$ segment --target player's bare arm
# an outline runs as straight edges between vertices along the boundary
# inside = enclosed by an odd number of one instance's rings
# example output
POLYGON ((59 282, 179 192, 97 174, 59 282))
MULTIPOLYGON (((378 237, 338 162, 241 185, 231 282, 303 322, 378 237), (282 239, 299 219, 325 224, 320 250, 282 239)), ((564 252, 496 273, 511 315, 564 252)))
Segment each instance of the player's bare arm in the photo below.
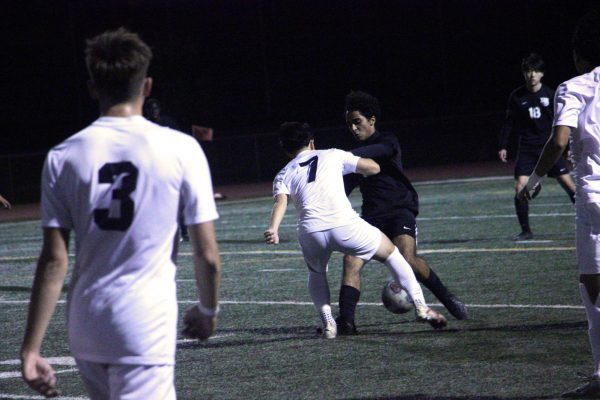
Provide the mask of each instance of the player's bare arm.
POLYGON ((274 198, 274 202, 271 214, 269 226, 264 233, 265 242, 268 244, 278 244, 279 242, 278 230, 286 211, 288 202, 288 195, 284 194, 277 194, 274 198))
POLYGON ((33 389, 45 396, 52 397, 58 396, 54 371, 50 365, 41 355, 41 345, 51 317, 55 309, 56 304, 60 296, 66 273, 68 269, 68 249, 69 231, 57 228, 44 228, 43 246, 36 270, 29 309, 26 329, 21 351, 21 362, 22 376, 26 383, 33 389))
POLYGON ((539 159, 533 174, 529 178, 524 188, 520 190, 518 196, 520 199, 531 198, 531 194, 539 184, 541 177, 547 174, 550 169, 563 154, 568 145, 571 132, 571 127, 560 125, 555 127, 554 128, 552 134, 547 142, 539 159))
POLYGON ((378 163, 371 159, 367 158, 359 158, 356 169, 356 172, 361 174, 364 176, 369 176, 378 174, 380 171, 380 167, 378 163))
POLYGON ((508 162, 507 161, 507 150, 505 149, 500 149, 498 152, 498 156, 500 160, 504 163, 508 162))
POLYGON ((0 194, 0 204, 3 208, 10 209, 11 207, 11 203, 2 196, 0 194))
POLYGON ((218 289, 220 285, 221 264, 213 221, 187 226, 193 250, 196 281, 199 295, 199 304, 187 310, 184 320, 185 327, 183 331, 184 336, 204 340, 208 339, 214 332, 216 325, 219 310, 218 289))

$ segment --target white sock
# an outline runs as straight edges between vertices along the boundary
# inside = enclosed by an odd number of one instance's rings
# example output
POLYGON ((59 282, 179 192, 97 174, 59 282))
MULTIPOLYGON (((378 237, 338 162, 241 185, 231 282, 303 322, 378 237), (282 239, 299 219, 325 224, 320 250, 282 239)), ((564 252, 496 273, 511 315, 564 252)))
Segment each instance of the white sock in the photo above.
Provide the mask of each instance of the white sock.
POLYGON ((422 305, 427 306, 420 286, 411 267, 405 259, 400 253, 398 249, 394 247, 394 250, 386 260, 384 263, 389 269, 395 281, 403 287, 416 305, 422 305))
POLYGON ((594 376, 600 376, 600 308, 598 304, 600 299, 600 295, 596 300, 596 304, 592 304, 584 284, 579 283, 579 291, 585 307, 588 323, 588 334, 593 356, 595 369, 594 376))
POLYGON ((330 290, 328 284, 326 273, 317 273, 311 270, 309 272, 308 285, 309 293, 316 309, 320 314, 327 310, 330 316, 331 315, 330 300, 330 290))

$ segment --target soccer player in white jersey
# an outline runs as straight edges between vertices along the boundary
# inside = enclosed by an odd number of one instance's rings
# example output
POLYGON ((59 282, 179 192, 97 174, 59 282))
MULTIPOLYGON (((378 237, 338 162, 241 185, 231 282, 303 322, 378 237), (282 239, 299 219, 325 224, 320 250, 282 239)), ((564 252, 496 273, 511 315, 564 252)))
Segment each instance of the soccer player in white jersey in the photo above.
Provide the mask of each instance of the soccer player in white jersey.
POLYGON ((59 296, 68 267, 68 247, 70 232, 75 233, 75 261, 68 296, 67 311, 69 346, 91 399, 175 399, 174 372, 177 326, 175 267, 170 258, 177 226, 178 210, 182 208, 192 241, 199 303, 186 312, 184 335, 205 340, 214 332, 218 307, 217 291, 220 279, 220 261, 213 223, 218 216, 214 202, 209 168, 205 156, 197 142, 187 135, 155 124, 142 117, 142 104, 151 91, 152 81, 146 74, 152 54, 150 48, 135 34, 121 28, 100 34, 87 42, 85 53, 90 79, 90 94, 99 101, 100 117, 89 126, 50 150, 45 163, 42 178, 42 212, 43 246, 35 275, 25 335, 21 351, 22 375, 29 386, 46 396, 57 396, 56 379, 52 367, 41 355, 42 341, 59 296))
POLYGON ((556 91, 555 100, 555 113, 552 135, 548 141, 534 171, 519 196, 529 198, 541 179, 561 155, 571 139, 570 147, 575 165, 576 189, 576 246, 577 262, 580 274, 579 289, 586 312, 589 328, 588 332, 594 360, 594 373, 586 384, 561 396, 567 398, 600 398, 600 219, 600 17, 600 13, 594 12, 583 17, 575 30, 572 41, 574 63, 577 71, 580 75, 561 84, 556 91))
POLYGON ((331 312, 329 287, 327 279, 328 261, 333 251, 354 255, 367 261, 373 258, 385 264, 390 270, 395 280, 407 291, 414 303, 417 321, 430 323, 436 330, 447 325, 444 316, 430 309, 425 302, 421 289, 410 266, 389 239, 376 228, 361 219, 353 209, 344 191, 343 175, 350 173, 373 175, 380 171, 379 165, 372 160, 355 156, 351 153, 336 149, 316 150, 310 125, 297 122, 283 123, 279 131, 280 142, 283 149, 292 160, 278 173, 273 184, 274 203, 268 229, 263 233, 268 244, 279 244, 278 229, 286 211, 289 195, 297 209, 299 241, 309 272, 308 285, 310 295, 323 324, 323 336, 329 340, 337 336, 337 326, 331 312))

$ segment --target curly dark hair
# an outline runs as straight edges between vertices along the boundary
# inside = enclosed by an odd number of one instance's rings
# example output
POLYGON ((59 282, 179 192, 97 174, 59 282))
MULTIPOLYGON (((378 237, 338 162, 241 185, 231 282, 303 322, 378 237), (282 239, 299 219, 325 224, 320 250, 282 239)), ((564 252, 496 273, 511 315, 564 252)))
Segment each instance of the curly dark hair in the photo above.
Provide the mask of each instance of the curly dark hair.
POLYGON ((595 66, 600 65, 600 10, 596 9, 581 17, 575 29, 572 39, 572 45, 578 56, 595 66))
POLYGON ((359 111, 362 115, 368 119, 374 116, 378 120, 381 115, 381 111, 378 99, 371 95, 365 92, 359 91, 352 91, 346 96, 345 101, 346 103, 345 108, 346 112, 359 111))
POLYGON ((308 145, 310 141, 314 139, 314 132, 308 123, 294 122, 285 122, 281 124, 278 132, 280 145, 286 153, 293 154, 298 150, 308 145))

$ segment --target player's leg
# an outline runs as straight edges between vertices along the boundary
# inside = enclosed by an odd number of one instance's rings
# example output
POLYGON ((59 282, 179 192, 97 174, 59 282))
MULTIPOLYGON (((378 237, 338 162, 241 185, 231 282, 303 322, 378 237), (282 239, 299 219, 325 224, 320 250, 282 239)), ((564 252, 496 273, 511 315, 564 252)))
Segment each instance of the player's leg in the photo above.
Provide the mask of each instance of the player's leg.
POLYGON ((594 203, 578 204, 576 214, 576 237, 577 261, 580 273, 580 282, 579 287, 581 296, 586 312, 588 323, 588 332, 594 363, 594 372, 588 384, 562 395, 567 398, 600 397, 600 298, 599 294, 600 290, 600 204, 594 203))
POLYGON ((343 259, 343 269, 341 286, 339 294, 339 315, 336 319, 339 335, 347 335, 357 333, 355 322, 355 311, 360 298, 360 272, 365 264, 365 261, 357 257, 349 255, 345 255, 343 259))
POLYGON ((450 292, 440 279, 436 273, 429 265, 426 260, 417 255, 416 237, 406 234, 401 234, 393 237, 393 243, 399 250, 414 272, 417 280, 433 293, 456 319, 461 320, 467 319, 467 310, 465 305, 457 296, 450 292))
POLYGON ((87 392, 91 400, 101 400, 108 399, 110 394, 109 380, 108 365, 86 361, 79 359, 75 359, 81 377, 87 392))
POLYGON ((554 166, 550 170, 547 175, 556 179, 559 184, 568 195, 572 203, 575 203, 575 194, 576 188, 575 183, 570 175, 566 160, 561 157, 554 166))
POLYGON ((520 199, 516 196, 525 185, 526 185, 529 175, 517 175, 515 178, 515 192, 514 203, 517 217, 519 223, 521 227, 521 233, 520 233, 514 237, 514 241, 528 240, 532 239, 533 235, 529 223, 529 207, 527 199, 520 199))
POLYGON ((117 400, 134 400, 143 399, 176 400, 176 393, 174 383, 174 365, 110 365, 108 369, 110 384, 110 397, 104 399, 117 400))
POLYGON ((445 318, 440 314, 432 310, 428 307, 419 284, 411 267, 395 245, 381 232, 381 242, 373 258, 387 266, 396 282, 404 288, 414 303, 417 320, 421 322, 427 322, 437 329, 443 328, 447 323, 445 318))
POLYGON ((299 242, 309 271, 308 280, 308 289, 315 308, 319 314, 322 324, 322 332, 324 337, 330 339, 335 338, 337 334, 337 327, 331 311, 330 300, 330 291, 327 278, 328 261, 331 255, 331 251, 328 247, 328 240, 325 232, 313 232, 299 234, 299 242))

